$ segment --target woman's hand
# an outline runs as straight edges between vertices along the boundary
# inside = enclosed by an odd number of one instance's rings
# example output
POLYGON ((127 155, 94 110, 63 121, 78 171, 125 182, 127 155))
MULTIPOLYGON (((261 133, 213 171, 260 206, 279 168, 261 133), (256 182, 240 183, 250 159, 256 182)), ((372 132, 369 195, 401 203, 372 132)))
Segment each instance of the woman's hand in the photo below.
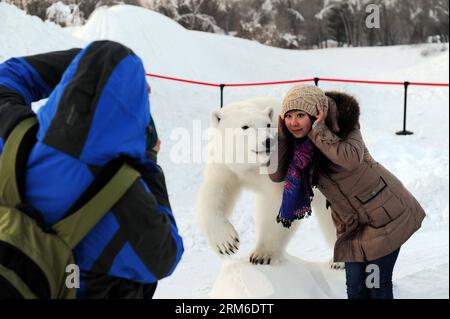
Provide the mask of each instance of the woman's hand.
POLYGON ((316 120, 313 125, 315 126, 319 124, 321 124, 325 122, 325 117, 326 117, 325 113, 322 108, 322 107, 318 105, 316 106, 318 113, 318 115, 316 120))

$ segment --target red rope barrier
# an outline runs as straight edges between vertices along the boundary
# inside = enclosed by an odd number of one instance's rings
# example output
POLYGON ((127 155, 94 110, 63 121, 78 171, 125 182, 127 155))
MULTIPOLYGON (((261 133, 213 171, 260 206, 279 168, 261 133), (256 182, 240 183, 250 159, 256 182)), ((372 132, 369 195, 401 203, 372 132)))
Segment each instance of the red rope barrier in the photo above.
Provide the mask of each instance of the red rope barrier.
POLYGON ((311 79, 293 80, 286 81, 270 82, 249 83, 225 84, 226 87, 233 87, 252 86, 259 86, 272 85, 285 84, 294 83, 307 82, 311 82, 315 80, 312 77, 311 79))
POLYGON ((410 85, 423 86, 436 86, 445 87, 449 87, 449 84, 447 83, 430 83, 414 82, 410 82, 410 85))
MULTIPOLYGON (((354 83, 369 84, 390 85, 404 85, 405 82, 399 82, 379 81, 355 80, 341 79, 324 78, 320 78, 319 77, 320 81, 337 82, 354 83)), ((448 87, 450 85, 447 83, 437 83, 417 82, 409 82, 410 85, 433 86, 444 86, 448 87)))
POLYGON ((372 84, 391 85, 404 85, 404 82, 395 82, 381 81, 377 81, 357 80, 339 79, 327 78, 320 78, 320 81, 333 82, 355 83, 368 84, 372 84))
MULTIPOLYGON (((325 78, 316 78, 322 82, 333 82, 354 83, 365 84, 388 85, 404 85, 405 82, 376 81, 360 80, 343 79, 325 78)), ((255 86, 259 86, 274 85, 296 83, 307 82, 311 82, 316 79, 312 78, 310 79, 304 79, 283 81, 269 82, 245 83, 240 83, 224 84, 225 87, 232 87, 255 86)), ((156 78, 164 79, 186 83, 208 86, 219 87, 221 86, 221 84, 205 82, 189 80, 185 79, 165 76, 154 74, 145 74, 148 76, 156 78)), ((416 82, 409 82, 410 85, 423 86, 428 86, 449 87, 449 83, 438 83, 416 82)))
POLYGON ((220 107, 223 108, 223 95, 225 87, 233 87, 256 86, 274 85, 305 82, 313 82, 318 86, 319 81, 326 82, 335 82, 354 83, 365 84, 388 85, 400 85, 404 86, 404 109, 403 130, 395 134, 400 135, 409 135, 414 133, 406 130, 406 119, 407 97, 407 90, 409 85, 424 86, 432 86, 449 87, 449 83, 437 83, 415 82, 410 82, 406 81, 402 82, 382 81, 355 80, 345 79, 323 78, 316 77, 309 79, 291 80, 287 81, 269 82, 245 83, 220 84, 196 81, 153 74, 146 74, 147 76, 181 82, 200 85, 211 86, 220 88, 220 107))
POLYGON ((164 79, 181 82, 193 84, 203 85, 207 86, 220 87, 220 85, 218 84, 205 82, 195 81, 178 78, 171 77, 153 74, 146 74, 147 76, 164 79))

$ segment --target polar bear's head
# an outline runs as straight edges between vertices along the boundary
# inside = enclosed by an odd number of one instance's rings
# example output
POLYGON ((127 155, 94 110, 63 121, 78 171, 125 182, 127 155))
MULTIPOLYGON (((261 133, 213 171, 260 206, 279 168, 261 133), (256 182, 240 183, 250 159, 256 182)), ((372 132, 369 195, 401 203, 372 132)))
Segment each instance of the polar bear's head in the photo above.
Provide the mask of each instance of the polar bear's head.
POLYGON ((228 105, 221 109, 212 113, 211 125, 213 134, 213 138, 209 141, 209 152, 210 158, 216 162, 223 163, 235 171, 247 170, 268 165, 270 152, 273 148, 276 136, 277 122, 280 107, 280 103, 277 99, 271 98, 259 98, 236 102, 228 105))

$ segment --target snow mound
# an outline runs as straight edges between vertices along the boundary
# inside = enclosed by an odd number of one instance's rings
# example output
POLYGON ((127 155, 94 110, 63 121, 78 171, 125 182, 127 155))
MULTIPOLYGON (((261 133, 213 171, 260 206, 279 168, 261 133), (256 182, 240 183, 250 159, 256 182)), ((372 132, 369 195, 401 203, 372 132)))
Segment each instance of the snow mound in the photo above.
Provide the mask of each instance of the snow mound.
POLYGON ((247 258, 225 261, 217 279, 210 293, 210 297, 217 299, 314 299, 344 298, 345 294, 344 271, 329 270, 327 264, 308 262, 292 256, 287 256, 283 262, 273 265, 260 265, 256 266, 249 263, 247 258), (330 284, 328 280, 341 282, 338 284, 330 284), (331 290, 332 286, 336 290, 331 290))
POLYGON ((50 22, 44 22, 38 17, 28 15, 23 11, 12 5, 4 3, 0 3, 0 41, 1 45, 0 52, 0 62, 15 56, 22 56, 42 53, 44 52, 69 49, 75 47, 81 47, 85 45, 84 41, 65 33, 62 28, 55 24, 50 22))
POLYGON ((144 64, 149 72, 161 72, 165 74, 174 74, 186 76, 193 75, 196 60, 191 60, 203 55, 188 30, 167 17, 153 11, 135 6, 127 5, 118 5, 111 7, 101 7, 95 10, 85 25, 75 32, 76 36, 86 41, 103 40, 111 40, 119 42, 129 47, 144 60, 144 64))
MULTIPOLYGON (((267 69, 273 67, 280 68, 283 64, 272 58, 275 52, 285 52, 281 50, 265 46, 253 41, 221 35, 187 30, 179 24, 163 15, 145 8, 127 5, 118 5, 111 7, 101 7, 94 11, 85 26, 84 26, 72 34, 84 40, 89 41, 105 39, 119 42, 129 47, 142 58, 148 72, 153 73, 208 82, 217 82, 224 81, 229 82, 254 81, 266 77, 267 69), (268 53, 254 57, 255 50, 268 53)), ((198 90, 198 86, 191 89, 198 90)))

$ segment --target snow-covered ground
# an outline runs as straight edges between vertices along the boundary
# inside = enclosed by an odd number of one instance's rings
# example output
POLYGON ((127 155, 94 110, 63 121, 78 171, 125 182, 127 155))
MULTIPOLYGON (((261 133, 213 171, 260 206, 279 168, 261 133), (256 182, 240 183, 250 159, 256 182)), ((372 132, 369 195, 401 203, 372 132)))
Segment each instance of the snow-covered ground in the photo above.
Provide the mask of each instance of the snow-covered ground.
MULTIPOLYGON (((251 41, 219 35, 189 31, 162 15, 142 8, 126 6, 99 9, 82 28, 64 30, 54 25, 26 15, 14 7, 0 2, 0 62, 10 57, 83 46, 92 40, 109 39, 121 42, 130 47, 143 59, 148 72, 200 81, 220 83, 260 82, 320 77, 375 80, 449 83, 448 45, 433 44, 404 46, 294 51, 267 47, 251 41)), ((165 172, 172 205, 185 245, 186 252, 174 275, 160 282, 155 298, 186 298, 235 297, 249 298, 282 297, 320 298, 324 297, 345 298, 345 272, 327 269, 327 262, 332 253, 323 240, 314 217, 303 221, 300 229, 288 247, 289 264, 270 266, 247 266, 245 259, 254 242, 253 212, 254 206, 252 194, 244 193, 239 200, 232 220, 241 237, 241 251, 230 260, 222 260, 210 250, 195 223, 197 191, 202 180, 204 164, 195 160, 194 145, 206 146, 206 141, 195 140, 194 131, 207 129, 211 112, 219 107, 220 98, 219 89, 150 78, 152 88, 151 105, 162 143, 159 161, 165 172), (183 128, 191 133, 191 154, 181 163, 172 161, 171 150, 178 143, 174 131, 183 128), (244 288, 236 291, 237 284, 244 288), (292 289, 292 283, 299 289, 292 289)), ((425 208, 427 215, 422 227, 402 248, 394 273, 395 296, 401 298, 449 298, 449 87, 429 87, 413 86, 409 87, 407 128, 415 133, 410 136, 398 136, 394 133, 402 129, 403 109, 403 86, 392 86, 332 83, 320 82, 323 89, 343 89, 355 95, 360 100, 362 133, 373 156, 399 177, 425 208)), ((224 103, 258 96, 273 96, 281 99, 291 85, 238 88, 225 88, 224 103)))

